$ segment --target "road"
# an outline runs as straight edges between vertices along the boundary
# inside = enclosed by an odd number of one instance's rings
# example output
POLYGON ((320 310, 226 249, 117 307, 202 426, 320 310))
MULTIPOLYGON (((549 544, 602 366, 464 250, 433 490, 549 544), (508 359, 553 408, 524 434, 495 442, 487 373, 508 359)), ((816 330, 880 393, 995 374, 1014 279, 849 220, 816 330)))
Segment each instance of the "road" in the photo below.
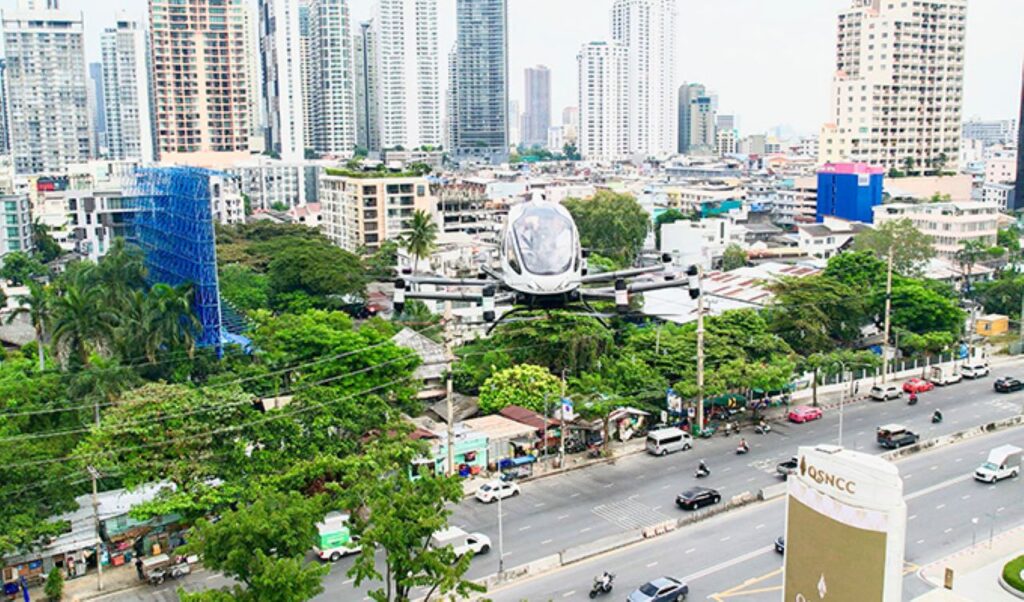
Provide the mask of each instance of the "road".
MULTIPOLYGON (((586 599, 592 577, 608 569, 617 575, 615 597, 623 596, 650 578, 667 575, 689 582, 692 600, 740 600, 744 602, 777 602, 780 597, 782 556, 773 550, 772 541, 784 530, 784 498, 723 514, 656 539, 609 553, 543 576, 491 592, 488 596, 496 602, 586 599)), ((1024 444, 1024 428, 1016 428, 907 458, 897 463, 904 480, 908 511, 906 557, 905 600, 927 591, 927 587, 912 571, 971 544, 974 536, 983 541, 993 529, 995 533, 1024 523, 1020 478, 991 485, 975 482, 971 476, 972 469, 984 460, 990 447, 1005 443, 1024 444)))
MULTIPOLYGON (((735 455, 737 436, 698 441, 694 450, 659 458, 641 454, 624 457, 609 465, 600 465, 522 484, 523 495, 503 503, 504 558, 506 569, 579 545, 679 516, 673 504, 675 493, 696 482, 692 476, 698 460, 704 458, 714 472, 709 483, 728 497, 781 482, 775 474, 775 465, 793 455, 798 446, 837 441, 839 412, 827 410, 823 419, 802 425, 776 424, 769 435, 757 436, 748 429, 744 435, 753 448, 747 456, 735 455)), ((903 399, 884 402, 861 401, 845 407, 843 445, 863 451, 880 451, 874 441, 874 428, 885 423, 902 423, 927 439, 1018 414, 1024 401, 1024 393, 998 394, 992 392, 993 377, 968 381, 922 394, 919 403, 911 408, 903 399), (939 407, 947 419, 937 426, 930 423, 931 412, 939 407)), ((468 500, 455 507, 450 524, 487 534, 497 547, 497 507, 468 500)), ((336 563, 324 581, 325 591, 317 600, 363 600, 367 584, 355 591, 346 573, 352 562, 350 558, 336 563)), ((108 598, 118 600, 176 600, 173 590, 177 584, 108 598)), ((475 560, 468 576, 476 578, 497 572, 498 549, 475 560)), ((189 590, 223 586, 224 579, 202 572, 183 583, 189 590)), ((716 564, 712 557, 697 555, 699 564, 685 574, 716 564)), ((721 537, 739 537, 731 532, 721 537)))

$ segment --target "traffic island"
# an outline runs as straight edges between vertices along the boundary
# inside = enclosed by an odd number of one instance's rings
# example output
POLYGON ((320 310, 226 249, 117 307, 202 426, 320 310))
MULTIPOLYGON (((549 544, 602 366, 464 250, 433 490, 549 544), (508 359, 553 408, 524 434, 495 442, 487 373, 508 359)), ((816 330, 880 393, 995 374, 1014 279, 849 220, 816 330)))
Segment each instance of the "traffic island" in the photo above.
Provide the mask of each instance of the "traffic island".
POLYGON ((1006 563, 999 578, 999 582, 1003 589, 1016 597, 1024 599, 1024 577, 1021 576, 1024 571, 1024 555, 1020 555, 1006 563))

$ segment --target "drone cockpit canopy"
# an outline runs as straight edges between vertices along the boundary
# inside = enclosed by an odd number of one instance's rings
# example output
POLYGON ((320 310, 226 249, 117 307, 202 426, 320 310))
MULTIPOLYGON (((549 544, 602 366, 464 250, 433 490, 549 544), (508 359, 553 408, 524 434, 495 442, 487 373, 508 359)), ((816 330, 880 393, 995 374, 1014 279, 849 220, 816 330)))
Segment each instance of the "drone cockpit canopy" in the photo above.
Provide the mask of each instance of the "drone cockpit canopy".
POLYGON ((520 268, 531 274, 545 276, 562 274, 575 269, 574 262, 579 263, 579 247, 575 225, 567 211, 559 205, 544 202, 538 203, 533 202, 524 206, 522 212, 510 223, 509 241, 511 248, 507 248, 509 262, 513 269, 520 268), (513 253, 518 261, 513 260, 513 253))

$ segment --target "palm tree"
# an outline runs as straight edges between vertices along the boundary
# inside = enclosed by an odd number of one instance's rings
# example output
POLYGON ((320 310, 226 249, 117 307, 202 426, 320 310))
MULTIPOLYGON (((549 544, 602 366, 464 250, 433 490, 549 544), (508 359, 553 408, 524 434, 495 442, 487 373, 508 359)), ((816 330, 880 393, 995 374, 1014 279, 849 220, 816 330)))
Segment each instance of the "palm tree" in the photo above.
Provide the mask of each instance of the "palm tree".
POLYGON ((414 259, 413 274, 417 272, 419 259, 429 256, 434 249, 438 231, 437 225, 428 213, 418 209, 413 215, 409 233, 405 239, 403 245, 408 252, 412 254, 414 259))
POLYGON ((52 300, 52 340, 55 351, 66 358, 70 356, 76 357, 84 367, 89 367, 91 354, 101 352, 109 347, 112 342, 114 327, 117 322, 116 316, 104 298, 102 289, 94 287, 84 288, 75 283, 68 283, 61 294, 52 300))
POLYGON ((42 284, 35 281, 28 281, 29 294, 19 296, 17 300, 20 305, 7 317, 7 324, 12 323, 18 316, 23 314, 27 315, 35 331, 39 366, 40 373, 45 369, 45 343, 46 330, 51 318, 50 296, 48 288, 42 284))
POLYGON ((87 272, 87 276, 95 280, 96 286, 106 291, 109 299, 114 302, 124 298, 131 290, 145 289, 147 272, 144 263, 144 257, 140 248, 136 246, 127 244, 123 238, 116 238, 112 244, 106 255, 96 264, 91 265, 87 272))
POLYGON ((151 288, 147 297, 150 321, 146 328, 150 334, 147 347, 147 356, 151 361, 155 361, 156 351, 162 348, 183 347, 187 350, 190 358, 194 354, 196 334, 203 328, 192 308, 194 293, 192 285, 188 284, 175 287, 159 282, 151 288))
POLYGON ((100 404, 112 405, 120 396, 123 391, 130 389, 140 384, 141 380, 133 369, 118 363, 117 359, 93 356, 91 365, 87 369, 70 373, 68 383, 68 393, 76 399, 88 399, 96 402, 95 411, 98 418, 100 404))
POLYGON ((976 264, 988 255, 987 246, 980 240, 966 240, 961 242, 961 249, 955 252, 955 259, 960 265, 965 277, 965 293, 969 293, 970 291, 972 269, 976 264))

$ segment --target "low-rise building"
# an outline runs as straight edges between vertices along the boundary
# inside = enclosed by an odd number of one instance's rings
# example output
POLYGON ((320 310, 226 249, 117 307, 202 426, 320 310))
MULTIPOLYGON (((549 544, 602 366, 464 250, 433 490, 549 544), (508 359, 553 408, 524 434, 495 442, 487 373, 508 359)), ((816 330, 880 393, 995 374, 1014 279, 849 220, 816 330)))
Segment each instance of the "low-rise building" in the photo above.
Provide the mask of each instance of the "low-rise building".
POLYGON ((32 225, 32 218, 28 196, 24 194, 0 195, 0 209, 3 215, 3 226, 0 232, 0 264, 3 257, 12 252, 28 252, 33 248, 32 225))
POLYGON ((981 201, 997 205, 1001 210, 1007 211, 1011 205, 1015 189, 1015 184, 1011 183, 987 182, 983 182, 981 189, 981 201))
POLYGON ((938 256, 953 260, 965 241, 978 240, 987 247, 995 245, 998 230, 999 206, 995 204, 975 201, 957 202, 913 203, 896 203, 881 205, 874 208, 874 223, 876 227, 894 220, 909 219, 918 230, 931 237, 933 246, 938 256))
POLYGON ((773 216, 773 220, 782 227, 794 227, 798 224, 815 222, 817 207, 817 179, 812 177, 799 177, 784 181, 767 195, 764 203, 773 216))
POLYGON ((805 255, 822 259, 827 259, 848 248, 851 244, 855 235, 870 228, 864 224, 832 217, 825 217, 822 223, 808 224, 801 224, 797 225, 798 235, 798 247, 805 255))
POLYGON ((386 240, 395 240, 409 233, 413 216, 416 211, 424 211, 432 215, 436 214, 436 199, 431 193, 428 180, 424 177, 402 172, 356 172, 343 169, 325 168, 319 176, 319 197, 322 208, 326 235, 335 244, 344 249, 354 252, 361 247, 374 248, 386 240))

